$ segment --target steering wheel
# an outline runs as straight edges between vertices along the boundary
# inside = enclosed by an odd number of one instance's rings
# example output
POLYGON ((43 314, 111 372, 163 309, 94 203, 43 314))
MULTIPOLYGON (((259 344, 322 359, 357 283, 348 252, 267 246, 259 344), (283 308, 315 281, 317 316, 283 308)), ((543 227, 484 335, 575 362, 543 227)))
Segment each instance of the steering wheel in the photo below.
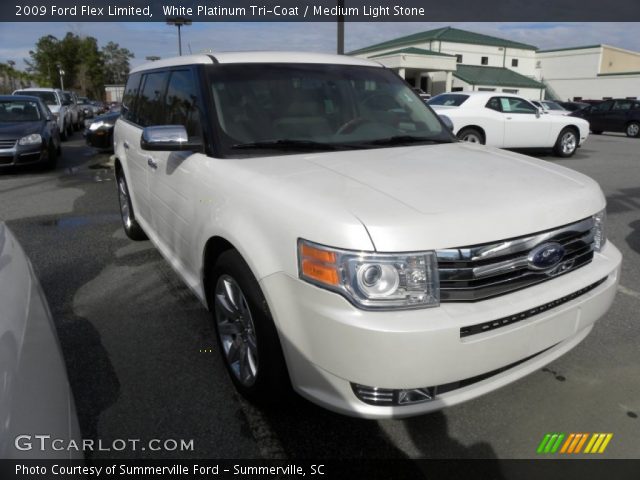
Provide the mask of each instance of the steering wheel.
POLYGON ((372 123, 373 121, 361 116, 351 119, 338 128, 336 134, 341 135, 350 134, 362 125, 368 123, 372 123))

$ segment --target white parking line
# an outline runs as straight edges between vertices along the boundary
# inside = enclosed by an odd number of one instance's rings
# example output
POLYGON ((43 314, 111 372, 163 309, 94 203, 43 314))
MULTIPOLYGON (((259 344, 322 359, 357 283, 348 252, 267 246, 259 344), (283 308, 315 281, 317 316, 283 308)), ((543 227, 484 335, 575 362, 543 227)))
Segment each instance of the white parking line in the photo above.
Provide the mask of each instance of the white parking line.
POLYGON ((635 298, 639 300, 640 300, 640 292, 630 289, 622 285, 618 285, 618 291, 619 291, 624 294, 635 298))

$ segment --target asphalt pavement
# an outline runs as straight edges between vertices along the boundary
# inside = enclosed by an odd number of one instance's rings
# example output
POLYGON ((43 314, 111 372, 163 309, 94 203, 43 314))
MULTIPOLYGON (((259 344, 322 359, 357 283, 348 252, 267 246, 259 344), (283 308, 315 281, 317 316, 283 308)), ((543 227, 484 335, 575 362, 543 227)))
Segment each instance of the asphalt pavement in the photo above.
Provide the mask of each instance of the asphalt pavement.
POLYGON ((376 421, 348 418, 324 410, 300 399, 280 411, 259 409, 237 397, 216 350, 211 317, 149 242, 132 242, 125 237, 120 223, 113 169, 109 165, 109 155, 88 148, 78 132, 63 145, 63 154, 55 171, 28 169, 0 173, 0 214, 19 239, 31 259, 50 304, 64 354, 84 437, 110 444, 115 439, 168 439, 193 441, 193 449, 168 451, 133 450, 93 452, 95 458, 532 458, 546 432, 610 432, 615 434, 604 455, 608 458, 640 458, 640 156, 640 140, 614 135, 592 135, 572 159, 560 159, 541 153, 538 157, 583 172, 599 181, 608 199, 608 237, 624 254, 621 284, 614 306, 582 344, 542 370, 491 394, 446 410, 410 419, 376 421))

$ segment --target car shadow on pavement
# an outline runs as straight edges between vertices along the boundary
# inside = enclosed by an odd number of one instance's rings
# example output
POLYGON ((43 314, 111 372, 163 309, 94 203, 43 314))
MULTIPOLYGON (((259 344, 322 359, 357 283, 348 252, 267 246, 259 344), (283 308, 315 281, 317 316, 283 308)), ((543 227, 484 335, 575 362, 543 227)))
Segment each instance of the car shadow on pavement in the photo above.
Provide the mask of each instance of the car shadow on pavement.
POLYGON ((637 253, 640 254, 640 220, 637 220, 629 224, 629 226, 633 231, 625 238, 630 248, 637 253))
POLYGON ((635 210, 640 210, 640 188, 626 188, 618 190, 618 193, 612 194, 607 196, 607 214, 613 214, 629 212, 635 210))

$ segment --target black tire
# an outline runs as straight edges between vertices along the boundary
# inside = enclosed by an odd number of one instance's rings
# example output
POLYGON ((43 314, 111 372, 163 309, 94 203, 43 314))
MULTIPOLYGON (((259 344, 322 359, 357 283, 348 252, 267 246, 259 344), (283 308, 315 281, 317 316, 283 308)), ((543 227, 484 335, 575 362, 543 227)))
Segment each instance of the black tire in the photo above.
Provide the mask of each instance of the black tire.
POLYGON ((592 133, 596 135, 599 135, 603 133, 603 131, 601 130, 591 130, 592 133))
POLYGON ((477 129, 471 127, 467 127, 460 130, 456 136, 459 140, 464 141, 471 143, 478 143, 484 145, 486 140, 482 132, 477 129))
POLYGON ((625 129, 625 134, 629 137, 634 138, 638 138, 640 135, 640 123, 635 121, 633 121, 628 124, 627 125, 625 129))
POLYGON ((52 140, 49 144, 48 149, 48 158, 46 164, 46 168, 53 170, 56 167, 58 159, 58 148, 57 150, 52 140))
POLYGON ((553 152, 557 157, 567 158, 573 156, 576 150, 577 150, 579 141, 578 134, 574 128, 566 127, 560 133, 553 148, 553 152))
POLYGON ((123 171, 119 168, 116 173, 116 183, 118 190, 118 196, 120 207, 121 218, 125 234, 132 240, 138 241, 145 240, 148 238, 144 231, 135 219, 135 216, 129 193, 128 186, 123 171))
POLYGON ((67 139, 67 128, 66 124, 63 124, 63 129, 64 130, 60 131, 60 137, 61 141, 66 141, 67 139))
POLYGON ((67 138, 70 139, 73 135, 74 130, 72 122, 67 125, 67 138))
POLYGON ((292 390, 277 331, 264 296, 257 281, 245 261, 236 250, 228 250, 219 257, 211 273, 212 283, 210 287, 211 310, 215 327, 217 343, 224 364, 234 385, 240 394, 253 403, 264 405, 272 405, 279 404, 290 399, 292 390), (237 307, 225 308, 225 297, 218 293, 230 290, 237 293, 236 286, 241 294, 231 295, 236 298, 237 307), (238 355, 238 362, 232 362, 231 353, 234 348, 238 355), (221 325, 226 328, 225 340, 221 334, 221 325), (249 358, 253 358, 253 371, 249 358), (243 375, 242 370, 247 370, 248 375, 243 375), (243 363, 249 370, 243 369, 243 363), (239 359, 244 358, 244 363, 239 359))

